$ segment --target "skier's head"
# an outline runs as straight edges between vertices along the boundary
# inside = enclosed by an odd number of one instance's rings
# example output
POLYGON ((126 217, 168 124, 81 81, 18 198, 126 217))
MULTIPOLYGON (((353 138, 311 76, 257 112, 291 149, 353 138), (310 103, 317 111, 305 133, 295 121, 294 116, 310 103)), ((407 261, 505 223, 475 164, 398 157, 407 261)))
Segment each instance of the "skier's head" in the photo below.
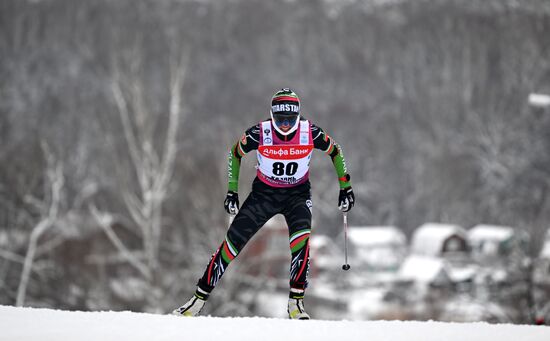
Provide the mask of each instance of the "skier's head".
POLYGON ((298 96, 290 88, 284 88, 275 93, 275 94, 272 98, 271 116, 274 127, 281 135, 287 135, 295 131, 298 127, 300 116, 300 102, 298 96))

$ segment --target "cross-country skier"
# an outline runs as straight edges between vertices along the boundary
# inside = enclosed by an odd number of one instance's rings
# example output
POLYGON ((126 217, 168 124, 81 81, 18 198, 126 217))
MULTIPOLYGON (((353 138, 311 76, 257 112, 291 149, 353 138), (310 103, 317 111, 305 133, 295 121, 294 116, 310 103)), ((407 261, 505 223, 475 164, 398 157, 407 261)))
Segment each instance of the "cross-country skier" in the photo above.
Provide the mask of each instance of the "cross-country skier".
POLYGON ((290 285, 288 311, 290 319, 310 319, 305 310, 303 302, 309 268, 309 239, 311 228, 312 212, 311 189, 309 179, 309 168, 313 149, 320 149, 330 156, 336 170, 340 187, 338 206, 341 211, 348 212, 354 205, 355 199, 342 151, 339 145, 320 128, 300 117, 300 102, 298 96, 291 90, 286 88, 277 92, 272 98, 270 118, 247 130, 239 141, 231 148, 228 159, 228 191, 224 204, 226 211, 232 215, 236 215, 227 232, 225 238, 210 260, 192 298, 181 307, 172 312, 177 315, 188 316, 197 316, 228 266, 240 252, 252 236, 272 217, 277 214, 283 214, 288 224, 291 254, 290 285), (257 176, 253 182, 251 192, 239 210, 238 182, 241 159, 244 155, 253 150, 257 150, 257 176))

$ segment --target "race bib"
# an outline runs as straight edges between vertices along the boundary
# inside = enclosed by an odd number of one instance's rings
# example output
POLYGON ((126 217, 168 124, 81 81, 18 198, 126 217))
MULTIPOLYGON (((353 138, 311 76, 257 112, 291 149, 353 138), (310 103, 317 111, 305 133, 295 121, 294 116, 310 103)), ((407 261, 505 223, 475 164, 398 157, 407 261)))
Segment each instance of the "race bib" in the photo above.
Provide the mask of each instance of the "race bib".
POLYGON ((287 142, 282 141, 275 136, 272 128, 271 121, 263 121, 260 142, 257 153, 258 157, 258 176, 263 182, 276 187, 291 187, 305 182, 309 177, 309 168, 314 146, 312 141, 310 125, 308 121, 300 121, 300 130, 292 140, 287 142))

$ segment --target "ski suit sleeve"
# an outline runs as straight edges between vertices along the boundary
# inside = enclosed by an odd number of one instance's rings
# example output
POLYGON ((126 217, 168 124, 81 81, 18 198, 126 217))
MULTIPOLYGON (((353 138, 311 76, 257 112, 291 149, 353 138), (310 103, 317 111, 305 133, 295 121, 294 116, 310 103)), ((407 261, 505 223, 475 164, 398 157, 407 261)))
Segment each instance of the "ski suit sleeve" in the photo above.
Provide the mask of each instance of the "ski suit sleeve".
POLYGON ((242 136, 240 140, 235 143, 231 148, 228 154, 228 191, 238 192, 238 183, 240 170, 241 158, 247 153, 258 148, 260 128, 258 124, 257 126, 249 128, 242 136))
POLYGON ((323 151, 330 156, 336 171, 338 178, 340 188, 343 189, 351 186, 351 178, 347 171, 346 161, 345 160, 342 149, 333 139, 320 128, 312 124, 312 131, 314 143, 315 148, 323 151))

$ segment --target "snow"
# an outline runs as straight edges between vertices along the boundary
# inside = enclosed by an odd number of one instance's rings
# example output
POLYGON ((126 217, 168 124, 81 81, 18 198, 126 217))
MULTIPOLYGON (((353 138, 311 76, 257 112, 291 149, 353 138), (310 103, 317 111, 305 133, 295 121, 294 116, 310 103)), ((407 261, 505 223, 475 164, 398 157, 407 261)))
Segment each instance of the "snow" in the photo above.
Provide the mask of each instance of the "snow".
POLYGON ((384 289, 378 288, 369 288, 371 289, 356 290, 350 292, 349 316, 353 319, 358 319, 354 317, 370 316, 378 313, 384 310, 387 304, 384 304, 383 299, 386 292, 384 289))
POLYGON ((0 306, 0 340, 5 341, 11 340, 26 341, 34 340, 49 341, 69 340, 74 341, 98 340, 107 341, 130 340, 134 341, 191 340, 205 340, 245 341, 249 340, 276 341, 297 339, 321 341, 326 340, 413 341, 486 341, 490 340, 507 341, 550 341, 550 328, 543 326, 532 326, 503 324, 495 325, 484 323, 463 323, 384 321, 324 321, 320 320, 296 321, 255 317, 249 318, 224 318, 208 317, 186 318, 174 316, 127 312, 71 312, 67 311, 0 306))
POLYGON ((444 263, 442 259, 416 255, 412 255, 406 258, 399 271, 398 276, 401 280, 411 280, 422 283, 429 283, 439 278, 448 276, 445 269, 444 263))
POLYGON ((471 266, 457 267, 451 267, 448 271, 448 275, 451 280, 455 283, 463 282, 465 281, 474 279, 478 270, 478 268, 472 265, 471 266))
POLYGON ((468 297, 459 297, 449 301, 445 305, 446 307, 443 311, 441 318, 442 321, 450 321, 454 320, 469 321, 478 321, 488 317, 487 315, 491 316, 498 317, 500 321, 508 321, 510 320, 505 311, 497 304, 491 302, 475 301, 468 297))

